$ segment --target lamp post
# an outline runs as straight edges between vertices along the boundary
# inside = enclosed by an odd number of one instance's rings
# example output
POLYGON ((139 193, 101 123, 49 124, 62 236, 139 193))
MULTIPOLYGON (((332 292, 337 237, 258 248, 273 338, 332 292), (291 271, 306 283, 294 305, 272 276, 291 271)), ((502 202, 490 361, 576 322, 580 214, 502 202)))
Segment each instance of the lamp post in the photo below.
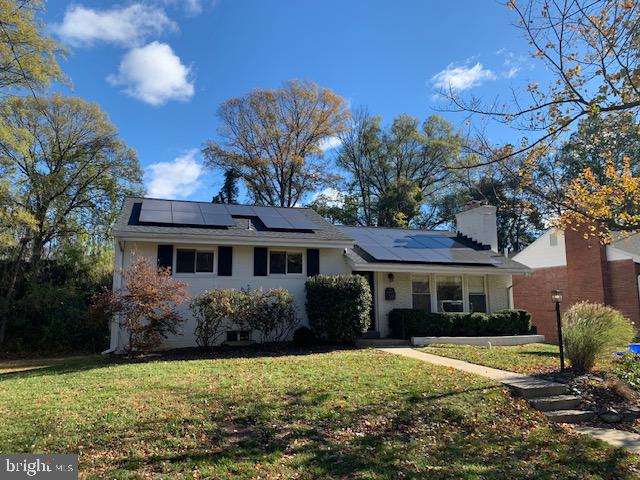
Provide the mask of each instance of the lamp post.
POLYGON ((551 292, 552 300, 555 304, 556 315, 557 319, 557 326, 559 347, 560 359, 560 366, 561 372, 565 372, 564 355, 563 345, 562 330, 561 318, 560 309, 560 304, 563 298, 561 290, 554 290, 551 292))

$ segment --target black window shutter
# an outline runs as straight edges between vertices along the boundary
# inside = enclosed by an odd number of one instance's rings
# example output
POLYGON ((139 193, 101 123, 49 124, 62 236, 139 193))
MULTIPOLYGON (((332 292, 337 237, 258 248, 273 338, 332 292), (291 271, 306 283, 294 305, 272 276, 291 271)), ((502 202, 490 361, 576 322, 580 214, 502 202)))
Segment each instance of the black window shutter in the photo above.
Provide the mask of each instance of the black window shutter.
POLYGON ((232 247, 228 246, 220 246, 218 249, 218 276, 232 276, 232 247))
POLYGON ((268 249, 263 247, 254 247, 254 276, 267 276, 267 267, 268 249))
POLYGON ((158 245, 157 250, 157 264, 158 268, 173 268, 173 245, 158 245))
POLYGON ((307 276, 312 276, 320 274, 319 255, 319 249, 307 249, 307 276))

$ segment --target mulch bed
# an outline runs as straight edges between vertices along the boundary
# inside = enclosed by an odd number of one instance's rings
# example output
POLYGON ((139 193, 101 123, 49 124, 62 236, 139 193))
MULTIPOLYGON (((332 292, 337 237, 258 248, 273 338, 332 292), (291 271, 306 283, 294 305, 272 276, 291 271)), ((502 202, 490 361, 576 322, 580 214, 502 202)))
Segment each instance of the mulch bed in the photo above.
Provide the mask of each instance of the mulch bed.
POLYGON ((594 411, 597 415, 593 421, 585 422, 586 425, 618 429, 636 433, 640 433, 640 394, 632 389, 614 375, 598 372, 586 374, 577 374, 570 371, 562 373, 558 372, 541 374, 540 377, 548 380, 567 384, 571 394, 580 396, 583 400, 580 409, 594 411))

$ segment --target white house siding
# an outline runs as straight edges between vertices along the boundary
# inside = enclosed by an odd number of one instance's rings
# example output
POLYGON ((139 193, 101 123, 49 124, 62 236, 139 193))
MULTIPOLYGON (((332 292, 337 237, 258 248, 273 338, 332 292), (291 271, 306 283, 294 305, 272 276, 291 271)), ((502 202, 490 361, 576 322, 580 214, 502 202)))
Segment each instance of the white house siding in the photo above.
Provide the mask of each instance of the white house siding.
MULTIPOLYGON (((308 325, 305 309, 305 291, 306 271, 297 275, 272 275, 257 277, 253 275, 253 246, 233 246, 233 276, 219 277, 215 274, 174 274, 174 278, 187 282, 189 293, 194 297, 206 290, 225 288, 242 288, 259 289, 285 288, 292 294, 301 325, 308 325)), ((389 279, 389 272, 375 272, 375 298, 377 318, 376 326, 382 338, 390 335, 388 319, 389 312, 395 308, 412 308, 412 275, 426 275, 422 273, 393 272, 393 280, 389 279), (384 296, 385 288, 395 288, 396 300, 385 300, 384 296)), ((493 311, 509 308, 509 288, 511 284, 511 275, 486 275, 488 310, 493 311)), ((157 244, 149 242, 122 242, 117 242, 117 246, 124 246, 124 254, 116 247, 116 266, 121 264, 125 269, 132 265, 136 255, 142 256, 155 263, 157 255, 157 244)), ((173 336, 166 340, 161 348, 174 348, 187 347, 196 345, 194 332, 196 324, 188 308, 188 303, 177 307, 186 320, 181 327, 182 335, 173 336)), ((343 249, 320 249, 320 274, 348 274, 353 271, 344 259, 343 249)), ((117 335, 113 335, 111 347, 122 351, 127 341, 126 333, 120 330, 117 335)), ((216 249, 216 245, 206 245, 174 244, 174 263, 176 248, 216 249)), ((436 273, 430 273, 431 279, 432 307, 435 311, 434 278, 436 273)), ((306 248, 276 248, 303 251, 303 265, 306 270, 306 248)), ((117 288, 122 284, 116 274, 113 287, 117 288)), ((217 251, 214 256, 214 271, 217 271, 217 251)), ((466 280, 464 293, 466 298, 466 280)))
POLYGON ((561 266, 566 266, 566 256, 564 231, 553 228, 548 230, 531 244, 513 257, 514 260, 531 268, 543 268, 561 266))
MULTIPOLYGON (((394 308, 413 308, 412 285, 412 276, 429 276, 431 288, 432 310, 435 311, 437 306, 434 283, 437 274, 421 273, 411 273, 401 272, 393 273, 393 280, 389 280, 389 272, 376 272, 376 295, 377 327, 381 337, 387 337, 390 333, 388 315, 394 308), (386 288, 395 288, 395 300, 385 300, 384 292, 386 288)), ((512 280, 512 275, 486 275, 486 283, 487 305, 489 312, 510 308, 509 290, 512 280)), ((466 284, 466 279, 463 275, 465 304, 467 295, 466 284)))
MULTIPOLYGON (((232 276, 219 277, 215 274, 174 274, 173 278, 189 283, 188 290, 193 297, 207 290, 226 288, 240 289, 244 288, 269 290, 275 288, 285 288, 292 294, 301 325, 308 325, 305 308, 306 254, 306 249, 279 247, 275 250, 303 251, 303 273, 294 275, 273 275, 257 277, 253 275, 253 246, 233 246, 232 276)), ((178 348, 196 345, 194 332, 196 324, 186 303, 178 306, 179 311, 186 319, 181 328, 182 335, 171 337, 165 341, 161 348, 178 348)), ((352 273, 344 260, 342 249, 320 249, 320 273, 327 274, 352 273)), ((157 256, 157 243, 125 242, 124 269, 132 264, 136 255, 143 256, 155 264, 157 256)), ((216 245, 200 245, 181 244, 174 246, 174 261, 176 248, 194 248, 202 250, 216 249, 216 245)), ((126 335, 121 331, 119 335, 118 348, 122 349, 127 342, 126 335)), ((214 272, 217 271, 218 251, 214 255, 214 272)))

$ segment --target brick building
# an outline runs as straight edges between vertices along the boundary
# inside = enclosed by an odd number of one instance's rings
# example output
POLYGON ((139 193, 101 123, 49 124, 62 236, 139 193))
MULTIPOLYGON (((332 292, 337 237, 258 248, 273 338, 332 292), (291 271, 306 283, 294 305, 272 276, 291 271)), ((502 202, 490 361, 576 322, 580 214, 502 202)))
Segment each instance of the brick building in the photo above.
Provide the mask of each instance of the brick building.
POLYGON ((587 301, 609 305, 619 310, 635 324, 640 326, 640 303, 639 286, 640 264, 640 234, 623 237, 605 246, 593 237, 586 239, 582 233, 569 230, 565 231, 550 229, 533 243, 513 257, 513 259, 532 268, 533 274, 513 276, 513 303, 515 307, 528 310, 532 315, 532 322, 548 341, 557 342, 555 305, 551 302, 551 292, 557 289, 563 292, 562 312, 578 301, 587 301))

